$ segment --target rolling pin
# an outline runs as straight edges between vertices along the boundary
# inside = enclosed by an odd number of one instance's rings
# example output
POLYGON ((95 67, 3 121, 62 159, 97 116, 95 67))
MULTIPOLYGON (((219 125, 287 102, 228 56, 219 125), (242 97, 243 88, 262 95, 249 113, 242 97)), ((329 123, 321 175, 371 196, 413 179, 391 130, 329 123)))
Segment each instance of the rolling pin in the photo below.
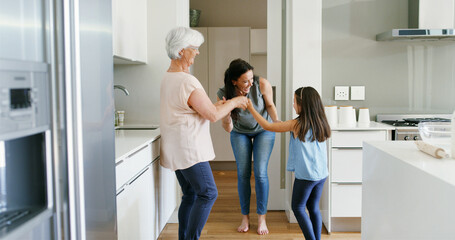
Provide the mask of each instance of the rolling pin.
POLYGON ((423 141, 415 141, 415 143, 417 146, 419 150, 432 156, 439 159, 444 158, 448 158, 449 156, 445 151, 445 150, 436 146, 430 144, 423 141))

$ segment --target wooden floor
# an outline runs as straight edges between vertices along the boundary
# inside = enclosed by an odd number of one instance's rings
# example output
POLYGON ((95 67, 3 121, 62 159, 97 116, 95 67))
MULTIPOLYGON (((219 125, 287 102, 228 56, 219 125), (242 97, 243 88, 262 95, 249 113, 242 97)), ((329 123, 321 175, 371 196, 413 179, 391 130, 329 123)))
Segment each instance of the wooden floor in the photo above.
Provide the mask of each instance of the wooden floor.
MULTIPOLYGON (((256 204, 256 200, 254 192, 254 180, 251 181, 252 187, 251 207, 250 212, 255 214, 250 214, 250 223, 251 221, 250 231, 246 233, 238 233, 236 230, 241 220, 241 216, 237 188, 237 182, 236 171, 213 171, 219 194, 210 214, 209 218, 202 232, 200 239, 268 239, 288 240, 295 239, 304 239, 303 235, 298 225, 289 223, 287 219, 284 211, 267 211, 267 223, 270 233, 266 235, 261 236, 256 233, 257 225, 256 204)), ((323 228, 322 239, 351 240, 361 240, 360 233, 332 233, 328 235, 326 230, 323 228)), ((178 224, 167 224, 159 237, 160 240, 178 239, 178 224)))

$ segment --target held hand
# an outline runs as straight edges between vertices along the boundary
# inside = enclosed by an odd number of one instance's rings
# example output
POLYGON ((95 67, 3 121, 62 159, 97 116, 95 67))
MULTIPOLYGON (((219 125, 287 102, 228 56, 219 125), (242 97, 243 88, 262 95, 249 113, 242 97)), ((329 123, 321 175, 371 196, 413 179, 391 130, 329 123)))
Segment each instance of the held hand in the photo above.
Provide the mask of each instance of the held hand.
POLYGON ((250 112, 253 108, 254 110, 254 107, 252 103, 251 99, 248 99, 248 104, 247 108, 250 112))
POLYGON ((248 103, 248 98, 247 98, 244 96, 240 96, 233 98, 236 102, 236 107, 239 108, 243 109, 244 111, 247 107, 248 103))
POLYGON ((226 102, 225 98, 223 96, 223 99, 218 101, 213 105, 218 106, 225 104, 226 102))

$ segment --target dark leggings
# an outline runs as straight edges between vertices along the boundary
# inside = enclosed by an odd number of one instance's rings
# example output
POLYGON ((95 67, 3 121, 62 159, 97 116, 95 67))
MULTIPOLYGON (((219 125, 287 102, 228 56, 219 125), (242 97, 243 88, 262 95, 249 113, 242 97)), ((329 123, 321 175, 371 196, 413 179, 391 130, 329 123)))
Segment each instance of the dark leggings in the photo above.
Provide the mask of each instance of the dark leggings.
POLYGON ((321 236, 322 223, 322 219, 321 214, 319 208, 319 201, 321 196, 324 183, 326 178, 318 181, 311 181, 305 180, 295 179, 294 184, 292 198, 292 209, 301 229, 306 240, 320 240, 321 236), (309 217, 304 209, 307 208, 309 213, 309 217))

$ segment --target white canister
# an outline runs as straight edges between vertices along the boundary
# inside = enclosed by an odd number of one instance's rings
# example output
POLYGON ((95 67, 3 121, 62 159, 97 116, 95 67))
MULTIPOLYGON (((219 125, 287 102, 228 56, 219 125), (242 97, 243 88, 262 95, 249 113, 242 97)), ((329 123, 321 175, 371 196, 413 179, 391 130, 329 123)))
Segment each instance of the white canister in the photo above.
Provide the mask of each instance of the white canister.
POLYGON ((340 108, 339 125, 345 127, 351 127, 355 126, 356 122, 355 113, 355 109, 351 106, 341 106, 340 108))
POLYGON ((332 106, 325 106, 324 109, 327 119, 328 122, 331 127, 335 127, 337 125, 338 119, 337 113, 338 111, 337 106, 330 105, 332 106))
POLYGON ((118 124, 119 126, 123 126, 124 124, 125 111, 117 111, 118 117, 118 124))
POLYGON ((370 120, 369 109, 367 108, 359 108, 358 124, 359 123, 365 124, 370 122, 370 120))

